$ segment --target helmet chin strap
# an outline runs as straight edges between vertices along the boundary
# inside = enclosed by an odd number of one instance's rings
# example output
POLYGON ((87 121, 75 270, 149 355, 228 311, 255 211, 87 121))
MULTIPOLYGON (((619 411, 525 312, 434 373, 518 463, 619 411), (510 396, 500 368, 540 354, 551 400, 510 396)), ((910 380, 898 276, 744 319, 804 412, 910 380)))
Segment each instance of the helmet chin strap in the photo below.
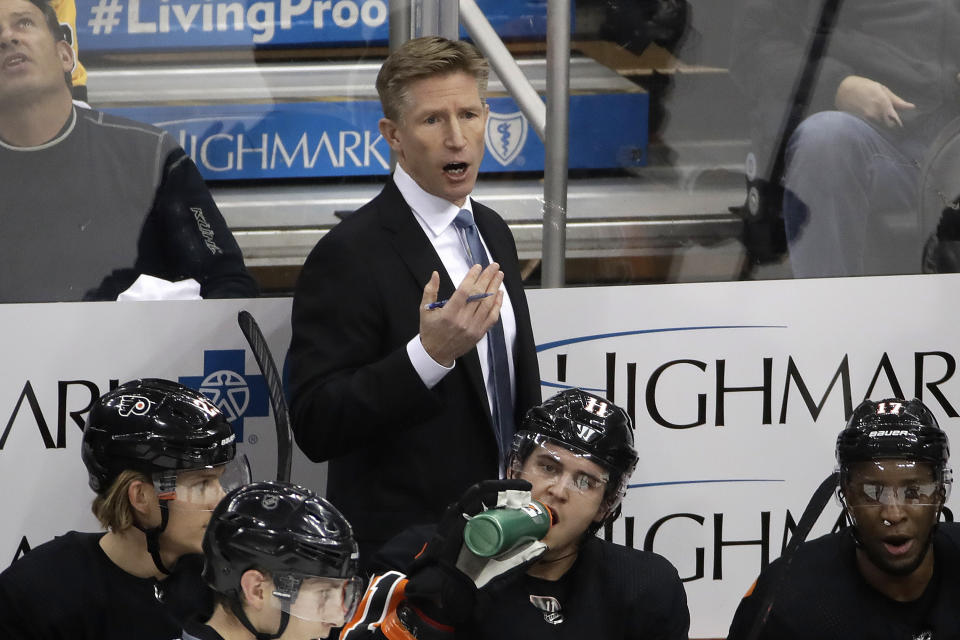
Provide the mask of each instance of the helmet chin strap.
POLYGON ((147 545, 147 549, 150 554, 157 569, 162 573, 166 575, 170 575, 171 571, 165 566, 160 555, 159 542, 160 536, 168 524, 169 518, 168 500, 162 499, 158 499, 161 516, 161 521, 159 526, 151 528, 145 528, 134 522, 135 527, 145 534, 147 545))
POLYGON ((290 614, 286 611, 281 610, 281 620, 278 630, 274 633, 263 632, 256 629, 250 621, 238 600, 233 600, 231 604, 231 609, 233 613, 243 626, 254 635, 256 640, 274 640, 282 636, 286 629, 289 622, 290 614))
POLYGON ((849 530, 857 548, 862 548, 862 542, 859 536, 857 528, 857 523, 851 509, 845 499, 842 488, 836 490, 836 495, 842 506, 844 516, 849 525, 849 530))

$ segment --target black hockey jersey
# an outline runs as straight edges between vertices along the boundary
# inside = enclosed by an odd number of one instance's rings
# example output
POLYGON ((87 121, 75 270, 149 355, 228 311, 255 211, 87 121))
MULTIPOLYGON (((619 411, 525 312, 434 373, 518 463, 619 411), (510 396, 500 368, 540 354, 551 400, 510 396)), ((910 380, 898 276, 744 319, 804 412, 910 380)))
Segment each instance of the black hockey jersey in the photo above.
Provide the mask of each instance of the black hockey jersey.
POLYGON ((134 576, 123 571, 110 560, 98 544, 104 534, 70 532, 32 550, 0 574, 0 638, 8 640, 173 640, 180 637, 182 622, 193 616, 212 611, 213 595, 201 580, 202 556, 182 556, 171 576, 162 581, 134 576))
POLYGON ((762 571, 755 586, 740 603, 731 626, 728 640, 743 640, 748 636, 752 625, 771 589, 776 589, 773 606, 760 638, 772 640, 939 640, 960 638, 960 579, 960 524, 940 523, 934 535, 934 575, 921 597, 911 602, 896 602, 871 587, 860 574, 855 561, 855 542, 849 528, 823 536, 800 546, 785 577, 780 580, 785 565, 779 558, 762 571))
MULTIPOLYGON (((457 640, 545 640, 549 639, 658 640, 687 640, 689 617, 685 592, 676 570, 667 560, 656 554, 628 548, 588 536, 581 548, 576 562, 560 580, 554 582, 523 575, 489 590, 485 597, 479 599, 470 628, 457 628, 454 635, 457 640)), ((391 601, 386 593, 377 598, 368 597, 354 621, 343 630, 342 640, 362 640, 385 636, 378 625, 391 601)), ((389 557, 400 557, 392 550, 388 550, 389 557)), ((383 592, 388 587, 386 583, 378 586, 383 592)))

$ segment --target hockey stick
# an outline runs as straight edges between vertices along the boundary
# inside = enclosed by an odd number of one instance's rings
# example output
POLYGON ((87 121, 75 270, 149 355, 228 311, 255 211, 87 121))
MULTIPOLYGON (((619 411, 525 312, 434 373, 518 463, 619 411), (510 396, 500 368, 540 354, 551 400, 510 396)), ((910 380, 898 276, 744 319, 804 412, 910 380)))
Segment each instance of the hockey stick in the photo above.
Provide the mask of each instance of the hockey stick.
POLYGON ((266 341, 254 317, 244 309, 238 313, 237 319, 241 330, 251 348, 255 359, 264 377, 268 389, 276 427, 278 464, 277 473, 277 481, 290 481, 293 449, 293 441, 288 406, 283 391, 280 375, 266 341))
POLYGON ((816 521, 822 513, 837 487, 839 483, 839 471, 835 471, 823 481, 814 493, 799 520, 790 541, 787 545, 781 557, 784 565, 777 578, 768 590, 765 598, 758 609, 758 614, 747 636, 747 640, 757 640, 767 622, 781 586, 784 583, 797 549, 806 539, 816 521))

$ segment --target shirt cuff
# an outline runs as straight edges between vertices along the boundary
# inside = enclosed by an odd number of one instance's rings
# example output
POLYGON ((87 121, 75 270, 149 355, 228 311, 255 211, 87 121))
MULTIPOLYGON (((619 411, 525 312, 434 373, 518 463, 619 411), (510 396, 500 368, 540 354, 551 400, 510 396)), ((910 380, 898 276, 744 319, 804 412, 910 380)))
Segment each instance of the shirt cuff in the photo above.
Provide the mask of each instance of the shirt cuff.
POLYGON ((418 334, 411 339, 407 344, 406 350, 411 363, 422 381, 427 388, 431 389, 448 373, 455 367, 455 363, 448 368, 436 362, 425 350, 418 334))

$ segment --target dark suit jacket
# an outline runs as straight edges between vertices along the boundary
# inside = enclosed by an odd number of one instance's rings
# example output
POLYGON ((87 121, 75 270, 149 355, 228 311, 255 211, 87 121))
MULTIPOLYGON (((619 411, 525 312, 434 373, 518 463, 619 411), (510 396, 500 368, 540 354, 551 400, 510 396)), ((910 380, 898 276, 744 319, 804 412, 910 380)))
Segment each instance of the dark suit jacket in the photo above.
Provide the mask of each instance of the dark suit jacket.
MULTIPOLYGON (((431 390, 422 383, 406 352, 406 343, 419 332, 419 306, 425 284, 435 269, 441 278, 438 300, 449 297, 455 289, 435 250, 391 179, 377 197, 333 228, 310 253, 299 278, 292 313, 293 336, 290 351, 293 427, 298 445, 314 461, 330 460, 327 497, 345 514, 367 551, 412 524, 432 522, 473 483, 498 476, 498 452, 476 348, 457 360, 455 368, 431 390)), ((508 226, 493 210, 474 203, 475 220, 494 260, 499 262, 516 316, 517 332, 514 359, 516 376, 515 413, 517 422, 529 408, 540 402, 539 374, 534 341, 513 238, 508 226)))

